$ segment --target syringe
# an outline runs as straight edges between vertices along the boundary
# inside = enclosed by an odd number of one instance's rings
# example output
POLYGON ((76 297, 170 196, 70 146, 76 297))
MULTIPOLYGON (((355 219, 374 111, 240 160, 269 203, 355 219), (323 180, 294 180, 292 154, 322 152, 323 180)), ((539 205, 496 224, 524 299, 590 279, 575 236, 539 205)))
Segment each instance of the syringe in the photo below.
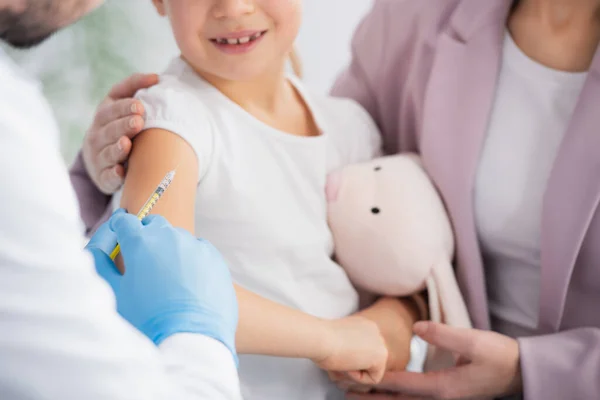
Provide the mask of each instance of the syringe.
MULTIPOLYGON (((173 171, 168 172, 162 180, 155 191, 151 195, 139 211, 137 215, 138 219, 141 220, 148 216, 154 206, 162 196, 173 180, 176 172, 176 170, 171 170, 173 171)), ((113 261, 114 261, 120 251, 120 246, 118 243, 110 256, 113 261)))

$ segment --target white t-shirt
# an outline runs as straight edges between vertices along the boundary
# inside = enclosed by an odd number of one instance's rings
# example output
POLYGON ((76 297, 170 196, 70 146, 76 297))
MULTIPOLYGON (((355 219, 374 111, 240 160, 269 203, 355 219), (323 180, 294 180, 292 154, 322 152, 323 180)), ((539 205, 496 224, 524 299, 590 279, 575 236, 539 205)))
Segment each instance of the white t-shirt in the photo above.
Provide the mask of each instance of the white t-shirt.
POLYGON ((171 336, 161 344, 159 349, 117 314, 114 295, 104 280, 97 275, 92 258, 84 248, 85 240, 76 197, 59 150, 58 128, 38 82, 25 75, 0 48, 0 185, 2 193, 0 212, 0 399, 124 400, 199 399, 239 399, 238 380, 232 355, 222 343, 201 335, 181 334, 171 336))
MULTIPOLYGON (((209 240, 219 249, 228 262, 235 282, 256 293, 277 302, 323 318, 337 318, 346 316, 358 310, 358 295, 343 269, 331 259, 333 248, 332 236, 327 224, 325 188, 327 174, 334 169, 346 164, 368 160, 380 154, 380 136, 376 126, 366 111, 354 101, 310 93, 296 79, 290 79, 311 110, 322 135, 315 137, 300 137, 274 129, 255 118, 197 75, 186 62, 177 57, 161 77, 159 84, 138 94, 146 109, 146 126, 171 131, 186 140, 196 152, 199 162, 199 181, 196 199, 195 235, 209 240)), ((246 400, 323 400, 343 397, 323 372, 307 360, 241 355, 239 369, 243 395, 246 400)), ((116 196, 115 207, 119 204, 120 196, 116 196)))
POLYGON ((550 173, 562 139, 567 129, 586 78, 587 73, 570 73, 550 69, 534 61, 521 51, 508 33, 504 41, 503 59, 487 137, 484 146, 476 181, 475 194, 475 208, 477 224, 486 270, 490 310, 497 329, 510 336, 521 336, 533 334, 538 324, 540 281, 540 236, 543 199, 550 173))

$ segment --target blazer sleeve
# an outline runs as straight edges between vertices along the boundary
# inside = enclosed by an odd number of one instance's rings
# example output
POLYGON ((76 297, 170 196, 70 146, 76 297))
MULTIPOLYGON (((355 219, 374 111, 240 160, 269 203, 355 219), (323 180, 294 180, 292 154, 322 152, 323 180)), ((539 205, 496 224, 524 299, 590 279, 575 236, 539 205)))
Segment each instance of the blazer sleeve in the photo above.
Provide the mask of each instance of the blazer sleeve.
POLYGON ((585 400, 598 398, 600 391, 600 329, 594 328, 580 328, 550 335, 519 339, 521 355, 521 365, 524 384, 524 400, 585 400))
POLYGON ((91 235, 96 228, 110 216, 112 212, 111 201, 112 196, 103 194, 96 186, 89 175, 84 164, 81 152, 79 152, 69 171, 70 180, 76 194, 78 200, 81 218, 85 225, 86 235, 91 235))

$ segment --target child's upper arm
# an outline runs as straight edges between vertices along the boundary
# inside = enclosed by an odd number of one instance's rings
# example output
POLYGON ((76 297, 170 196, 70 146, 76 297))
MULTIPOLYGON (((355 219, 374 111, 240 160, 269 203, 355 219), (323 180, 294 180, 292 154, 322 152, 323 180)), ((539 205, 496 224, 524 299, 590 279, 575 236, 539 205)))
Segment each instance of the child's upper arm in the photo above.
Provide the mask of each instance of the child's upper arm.
POLYGON ((176 173, 172 183, 152 210, 152 214, 160 214, 175 226, 183 228, 194 234, 194 216, 197 185, 206 173, 211 160, 213 145, 213 131, 209 112, 202 97, 184 82, 183 78, 171 76, 163 76, 160 83, 150 88, 139 91, 135 97, 144 104, 146 130, 136 136, 128 163, 128 167, 120 205, 131 213, 137 213, 166 174, 176 168, 176 173))
POLYGON ((183 228, 194 234, 194 220, 195 200, 199 176, 198 160, 196 154, 188 142, 178 135, 167 130, 154 128, 145 131, 138 135, 134 141, 129 163, 121 200, 121 207, 125 208, 128 212, 136 214, 156 188, 167 172, 176 169, 176 174, 172 183, 152 210, 151 214, 159 214, 165 217, 174 226, 183 228))

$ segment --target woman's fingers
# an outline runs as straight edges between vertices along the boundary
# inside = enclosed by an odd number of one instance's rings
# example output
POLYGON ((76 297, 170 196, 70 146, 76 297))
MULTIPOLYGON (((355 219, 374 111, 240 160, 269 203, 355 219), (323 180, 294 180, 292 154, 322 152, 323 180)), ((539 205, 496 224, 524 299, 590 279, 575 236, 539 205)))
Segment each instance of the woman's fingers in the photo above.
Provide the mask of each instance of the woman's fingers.
POLYGON ((139 74, 134 74, 113 86, 108 95, 108 99, 115 100, 133 97, 138 90, 150 87, 158 83, 160 78, 155 74, 139 74))
POLYGON ((116 165, 115 167, 109 168, 104 169, 100 174, 99 179, 103 184, 101 189, 108 193, 112 193, 119 189, 122 185, 124 180, 124 167, 121 165, 116 165))
POLYGON ((116 143, 108 145, 102 149, 98 155, 97 164, 102 169, 112 167, 126 160, 128 156, 131 149, 131 140, 126 137, 121 137, 116 143))
POLYGON ((130 117, 139 116, 143 116, 145 111, 142 103, 138 100, 131 98, 123 99, 115 101, 107 101, 100 105, 97 111, 94 122, 96 126, 100 128, 120 119, 130 117))

